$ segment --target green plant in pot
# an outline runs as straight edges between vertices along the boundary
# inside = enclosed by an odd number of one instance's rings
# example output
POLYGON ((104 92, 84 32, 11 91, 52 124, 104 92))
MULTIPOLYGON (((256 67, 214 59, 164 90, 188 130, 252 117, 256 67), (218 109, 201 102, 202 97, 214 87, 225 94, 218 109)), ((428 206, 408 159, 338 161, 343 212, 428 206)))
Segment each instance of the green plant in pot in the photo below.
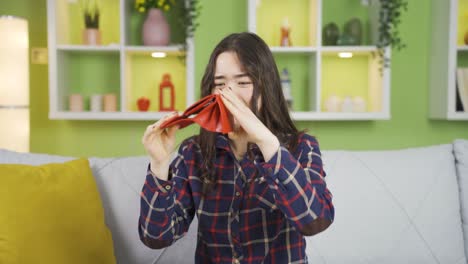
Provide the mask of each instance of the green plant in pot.
POLYGON ((82 34, 83 44, 90 45, 101 45, 101 33, 99 29, 100 10, 96 1, 84 0, 82 4, 83 15, 85 28, 83 30, 82 34))
POLYGON ((390 63, 390 58, 385 55, 385 48, 389 47, 397 49, 398 51, 402 49, 406 46, 403 42, 400 35, 399 28, 398 28, 401 22, 401 16, 403 12, 407 11, 408 0, 360 0, 364 2, 370 2, 370 6, 374 10, 369 14, 375 16, 374 18, 370 17, 371 23, 375 23, 371 35, 375 38, 371 41, 379 48, 377 52, 380 59, 380 63, 383 68, 389 67, 390 63))

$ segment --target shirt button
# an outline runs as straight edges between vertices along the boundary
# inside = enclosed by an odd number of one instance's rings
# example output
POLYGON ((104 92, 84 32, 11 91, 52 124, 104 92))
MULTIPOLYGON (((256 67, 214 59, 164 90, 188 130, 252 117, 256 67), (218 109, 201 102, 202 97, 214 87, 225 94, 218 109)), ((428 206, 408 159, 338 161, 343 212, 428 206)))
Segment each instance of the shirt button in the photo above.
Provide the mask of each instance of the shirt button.
POLYGON ((170 190, 171 188, 171 186, 170 185, 166 185, 165 188, 166 190, 170 190))
POLYGON ((240 192, 237 191, 235 194, 235 196, 239 197, 240 196, 240 192))

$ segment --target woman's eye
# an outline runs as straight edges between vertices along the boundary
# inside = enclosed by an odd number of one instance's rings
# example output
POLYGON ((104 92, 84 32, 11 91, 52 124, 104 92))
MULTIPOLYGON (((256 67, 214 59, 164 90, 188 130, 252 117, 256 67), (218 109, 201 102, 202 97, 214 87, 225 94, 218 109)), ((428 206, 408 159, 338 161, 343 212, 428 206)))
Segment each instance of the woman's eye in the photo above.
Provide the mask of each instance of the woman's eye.
POLYGON ((223 87, 224 85, 224 83, 215 83, 215 87, 223 87))
POLYGON ((241 86, 247 86, 253 83, 251 82, 238 82, 238 85, 241 86))

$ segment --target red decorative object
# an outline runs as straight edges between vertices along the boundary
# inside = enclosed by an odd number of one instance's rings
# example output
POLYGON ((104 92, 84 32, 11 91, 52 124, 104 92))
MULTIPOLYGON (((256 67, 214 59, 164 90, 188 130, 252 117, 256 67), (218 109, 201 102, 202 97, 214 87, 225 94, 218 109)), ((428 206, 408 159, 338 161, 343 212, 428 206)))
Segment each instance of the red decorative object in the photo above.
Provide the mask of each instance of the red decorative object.
POLYGON ((141 97, 137 100, 137 104, 139 111, 148 111, 150 104, 150 99, 149 99, 145 97, 141 97))
POLYGON ((163 80, 160 85, 159 90, 159 107, 160 111, 174 111, 175 109, 175 91, 174 86, 171 81, 171 76, 167 73, 163 75, 163 80), (163 98, 168 94, 164 92, 165 90, 169 90, 169 94, 170 98, 163 98), (169 101, 169 105, 164 105, 165 101, 169 101))
POLYGON ((175 116, 165 121, 161 126, 161 128, 165 128, 177 125, 181 128, 183 128, 195 122, 208 131, 226 133, 233 131, 230 119, 226 108, 221 99, 219 94, 212 94, 203 98, 186 109, 182 115, 175 116), (194 118, 190 116, 195 115, 194 118))

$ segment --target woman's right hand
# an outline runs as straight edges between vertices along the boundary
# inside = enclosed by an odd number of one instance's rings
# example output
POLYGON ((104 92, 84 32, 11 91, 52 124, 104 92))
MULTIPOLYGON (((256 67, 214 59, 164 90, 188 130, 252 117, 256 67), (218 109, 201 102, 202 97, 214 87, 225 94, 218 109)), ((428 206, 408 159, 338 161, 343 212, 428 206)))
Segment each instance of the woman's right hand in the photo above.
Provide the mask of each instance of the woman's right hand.
POLYGON ((160 129, 160 125, 169 118, 176 116, 179 112, 174 112, 167 115, 158 121, 153 124, 148 126, 142 138, 142 143, 144 147, 151 159, 151 163, 153 172, 154 172, 154 166, 161 167, 168 167, 171 160, 171 154, 173 151, 176 142, 175 133, 179 128, 175 126, 164 129, 160 129))

